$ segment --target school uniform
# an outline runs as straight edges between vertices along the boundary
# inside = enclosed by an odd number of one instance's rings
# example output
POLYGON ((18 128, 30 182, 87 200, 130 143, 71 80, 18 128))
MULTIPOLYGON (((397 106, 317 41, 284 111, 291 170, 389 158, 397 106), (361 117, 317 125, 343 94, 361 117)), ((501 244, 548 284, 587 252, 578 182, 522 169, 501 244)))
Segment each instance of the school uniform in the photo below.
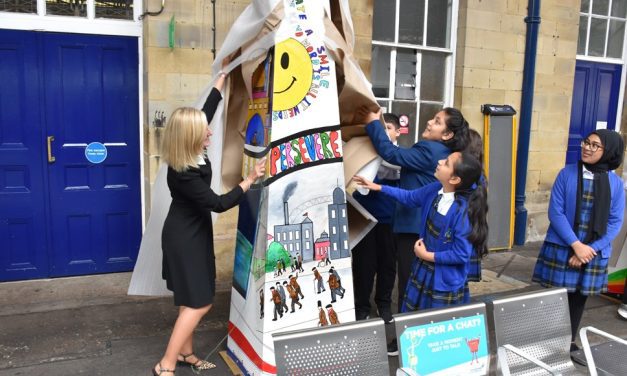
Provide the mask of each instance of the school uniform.
MULTIPOLYGON (((396 203, 391 197, 383 195, 379 192, 371 191, 366 195, 362 195, 356 190, 352 195, 363 207, 377 219, 377 223, 354 248, 352 254, 355 305, 356 316, 357 320, 368 318, 371 309, 370 299, 376 275, 376 284, 374 300, 376 304, 379 315, 387 321, 392 319, 391 304, 391 297, 396 276, 396 250, 392 228, 392 222, 396 203)), ((398 180, 399 170, 382 165, 378 171, 375 183, 398 187, 398 180)))
POLYGON ((418 206, 422 208, 421 227, 420 231, 424 235, 423 239, 427 250, 434 253, 434 262, 429 262, 415 257, 411 267, 411 275, 405 288, 401 312, 405 312, 435 307, 441 307, 468 303, 470 298, 467 281, 470 259, 473 252, 473 247, 468 238, 472 228, 467 215, 467 200, 462 196, 455 196, 455 192, 443 193, 441 183, 437 182, 412 191, 383 186, 382 192, 394 198, 401 204, 414 207, 418 206))
POLYGON ((607 291, 607 271, 608 263, 612 250, 611 243, 620 230, 622 225, 624 204, 624 191, 622 181, 615 173, 609 171, 608 176, 610 182, 611 202, 607 225, 607 231, 605 235, 589 244, 598 254, 590 262, 583 265, 581 269, 570 268, 568 261, 574 253, 570 245, 577 240, 583 241, 588 231, 588 224, 590 220, 594 203, 594 185, 591 175, 584 172, 580 215, 578 228, 574 230, 575 214, 575 205, 577 198, 577 165, 568 165, 560 172, 553 186, 549 207, 549 215, 550 225, 535 266, 532 280, 546 287, 564 287, 570 292, 578 291, 583 295, 597 295, 607 291))
POLYGON ((613 171, 622 163, 624 152, 624 144, 621 136, 614 131, 602 129, 591 132, 598 136, 602 144, 602 157, 594 164, 587 164, 580 160, 577 165, 570 165, 561 170, 556 179, 552 189, 548 212, 550 225, 534 269, 532 280, 546 287, 562 287, 567 288, 572 342, 570 351, 578 349, 574 343, 583 313, 587 297, 607 291, 607 269, 612 250, 612 242, 619 232, 622 225, 625 200, 622 180, 613 171), (570 245, 578 240, 595 250, 596 254, 590 261, 578 268, 569 267, 568 261, 575 253, 570 245))
MULTIPOLYGON (((409 148, 398 147, 391 142, 383 126, 379 120, 374 120, 366 126, 366 130, 379 156, 387 162, 401 168, 400 174, 399 187, 408 190, 416 189, 437 181, 434 174, 438 161, 446 158, 452 151, 440 141, 421 140, 409 148)), ((392 230, 395 235, 395 239, 397 266, 397 275, 399 290, 399 311, 403 288, 406 284, 409 277, 412 262, 415 257, 413 250, 414 243, 420 238, 421 220, 421 208, 407 207, 397 202, 394 211, 392 230)))

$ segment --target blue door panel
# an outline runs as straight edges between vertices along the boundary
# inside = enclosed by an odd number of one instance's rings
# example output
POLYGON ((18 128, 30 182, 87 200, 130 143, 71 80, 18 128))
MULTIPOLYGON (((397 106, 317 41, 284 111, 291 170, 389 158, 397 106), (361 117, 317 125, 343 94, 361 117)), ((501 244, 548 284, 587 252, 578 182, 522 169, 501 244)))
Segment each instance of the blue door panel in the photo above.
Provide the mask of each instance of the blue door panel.
POLYGON ((138 54, 136 38, 0 30, 0 156, 0 281, 133 270, 141 235, 141 215, 138 96, 138 54), (109 154, 102 164, 92 164, 85 158, 85 146, 92 142, 100 142, 106 145, 109 154), (54 136, 50 151, 56 161, 47 162, 46 136, 54 136))
POLYGON ((618 65, 578 60, 576 64, 568 145, 566 164, 576 163, 580 159, 581 145, 582 138, 596 129, 597 122, 607 122, 607 129, 615 129, 622 66, 618 65))
POLYGON ((54 251, 51 274, 55 276, 85 274, 131 270, 138 252, 141 234, 140 197, 140 168, 139 163, 137 42, 136 38, 46 34, 45 39, 45 59, 49 73, 46 77, 46 114, 48 121, 48 132, 55 137, 53 149, 57 161, 49 166, 50 200, 52 212, 61 219, 53 224, 52 247, 54 251), (102 142, 107 148, 107 159, 100 164, 92 164, 85 158, 85 147, 92 142, 102 142))
POLYGON ((39 56, 37 52, 38 41, 34 34, 12 31, 0 30, 0 236, 0 281, 5 281, 44 277, 48 275, 46 209, 46 192, 43 168, 44 148, 45 144, 42 140, 41 113, 38 105, 41 100, 40 91, 39 56))

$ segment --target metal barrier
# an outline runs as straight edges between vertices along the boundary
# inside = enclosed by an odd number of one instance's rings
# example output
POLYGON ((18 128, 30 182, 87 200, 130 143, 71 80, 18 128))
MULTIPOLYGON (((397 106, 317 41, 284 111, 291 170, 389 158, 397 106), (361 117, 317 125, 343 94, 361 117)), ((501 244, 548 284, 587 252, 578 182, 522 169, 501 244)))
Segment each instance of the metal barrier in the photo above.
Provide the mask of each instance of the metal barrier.
POLYGON ((577 371, 570 358, 571 331, 567 292, 562 288, 557 289, 544 289, 538 292, 527 293, 494 300, 488 303, 494 347, 498 354, 498 367, 503 375, 537 375, 546 374, 547 370, 551 374, 583 374, 577 371))
POLYGON ((319 376, 337 375, 378 376, 389 374, 389 368, 386 347, 385 323, 381 318, 344 324, 273 334, 277 375, 296 375, 319 376))
POLYGON ((486 307, 484 303, 465 305, 439 309, 434 309, 402 314, 394 316, 399 350, 399 369, 396 375, 421 375, 433 373, 455 375, 487 375, 489 371, 489 362, 488 337, 486 321, 486 307))

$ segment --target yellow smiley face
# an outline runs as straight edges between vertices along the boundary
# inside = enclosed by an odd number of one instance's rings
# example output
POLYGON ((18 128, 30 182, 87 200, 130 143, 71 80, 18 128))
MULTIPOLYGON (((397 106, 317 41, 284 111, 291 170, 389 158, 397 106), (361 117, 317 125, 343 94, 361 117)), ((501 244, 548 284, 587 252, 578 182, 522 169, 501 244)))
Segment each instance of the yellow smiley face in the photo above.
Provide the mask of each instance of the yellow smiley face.
POLYGON ((303 45, 293 38, 290 38, 279 43, 275 47, 275 52, 273 76, 274 82, 273 91, 272 106, 274 111, 279 111, 289 109, 295 107, 306 95, 312 83, 312 64, 308 53, 303 45))

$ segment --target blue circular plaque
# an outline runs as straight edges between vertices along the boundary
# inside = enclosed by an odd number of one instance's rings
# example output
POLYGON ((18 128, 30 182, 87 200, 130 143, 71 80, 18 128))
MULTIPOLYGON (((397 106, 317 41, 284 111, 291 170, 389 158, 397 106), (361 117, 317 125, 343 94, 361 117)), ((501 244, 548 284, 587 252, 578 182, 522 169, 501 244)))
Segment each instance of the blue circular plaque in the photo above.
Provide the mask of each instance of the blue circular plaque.
POLYGON ((107 155, 107 149, 105 145, 101 143, 97 142, 89 143, 85 149, 85 156, 88 161, 92 163, 97 164, 102 163, 106 159, 107 155))

